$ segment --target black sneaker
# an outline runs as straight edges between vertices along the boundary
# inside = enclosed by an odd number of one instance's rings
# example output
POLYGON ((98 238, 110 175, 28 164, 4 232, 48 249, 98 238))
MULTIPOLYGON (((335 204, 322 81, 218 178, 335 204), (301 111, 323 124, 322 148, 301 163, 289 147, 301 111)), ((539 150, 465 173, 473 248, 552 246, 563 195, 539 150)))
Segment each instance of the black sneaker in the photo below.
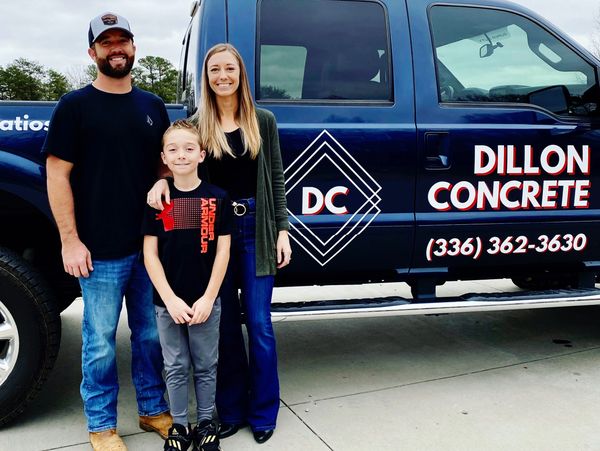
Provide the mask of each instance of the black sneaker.
POLYGON ((209 420, 203 420, 195 426, 191 434, 193 443, 193 451, 221 451, 218 434, 218 429, 215 423, 209 420))
POLYGON ((190 446, 192 442, 191 435, 188 431, 185 426, 180 424, 174 423, 168 432, 168 436, 164 444, 164 451, 187 451, 190 446))

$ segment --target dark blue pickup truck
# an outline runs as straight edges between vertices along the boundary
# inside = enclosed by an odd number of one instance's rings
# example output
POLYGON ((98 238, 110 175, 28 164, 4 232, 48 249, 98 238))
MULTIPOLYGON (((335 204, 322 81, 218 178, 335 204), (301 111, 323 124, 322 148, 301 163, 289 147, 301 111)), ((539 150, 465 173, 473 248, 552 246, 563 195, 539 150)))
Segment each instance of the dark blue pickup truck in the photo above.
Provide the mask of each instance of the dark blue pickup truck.
MULTIPOLYGON (((295 263, 278 275, 278 284, 294 285, 404 281, 410 285, 413 297, 290 303, 273 305, 273 315, 294 318, 328 318, 335 315, 407 314, 600 304, 600 292, 594 287, 600 266, 600 195, 592 194, 600 182, 600 118, 599 61, 563 33, 529 10, 504 1, 358 0, 204 0, 193 4, 190 24, 183 40, 178 105, 170 109, 173 118, 190 114, 197 108, 202 57, 208 48, 219 42, 230 42, 239 49, 247 65, 257 105, 275 112, 279 125, 295 263), (502 294, 470 294, 450 299, 436 298, 436 286, 453 279, 510 278, 525 291, 502 294)), ((45 189, 44 164, 39 154, 53 106, 49 103, 0 103, 0 425, 15 417, 40 388, 56 357, 60 339, 60 312, 78 293, 76 284, 63 273, 58 236, 49 212, 45 189)))

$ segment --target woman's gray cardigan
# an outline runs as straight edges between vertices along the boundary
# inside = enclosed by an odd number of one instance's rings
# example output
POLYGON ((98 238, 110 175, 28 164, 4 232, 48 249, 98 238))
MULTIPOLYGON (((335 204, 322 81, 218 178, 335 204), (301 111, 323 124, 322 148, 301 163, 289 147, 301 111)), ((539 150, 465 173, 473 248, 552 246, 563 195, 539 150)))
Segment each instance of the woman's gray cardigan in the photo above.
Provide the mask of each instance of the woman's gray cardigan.
POLYGON ((276 273, 277 260, 276 253, 276 245, 278 232, 282 230, 288 230, 289 226, 285 193, 283 168, 276 121, 274 115, 269 110, 256 109, 262 143, 258 158, 256 198, 256 276, 272 275, 276 273))

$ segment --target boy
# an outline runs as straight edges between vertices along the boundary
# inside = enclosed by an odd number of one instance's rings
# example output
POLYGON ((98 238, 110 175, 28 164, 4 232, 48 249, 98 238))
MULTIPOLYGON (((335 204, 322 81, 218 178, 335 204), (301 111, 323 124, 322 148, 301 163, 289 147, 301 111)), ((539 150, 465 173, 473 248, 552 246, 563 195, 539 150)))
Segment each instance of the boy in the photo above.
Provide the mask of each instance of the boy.
POLYGON ((193 444, 193 450, 208 451, 220 450, 217 428, 212 419, 215 397, 220 312, 221 308, 218 293, 228 265, 232 216, 231 202, 224 191, 201 180, 198 175, 198 165, 205 159, 205 151, 201 149, 199 132, 188 121, 175 121, 163 135, 162 162, 172 171, 174 180, 170 181, 171 201, 161 213, 147 206, 142 230, 144 235, 144 261, 155 290, 154 301, 165 370, 173 424, 164 445, 164 451, 185 451, 193 444), (197 426, 190 431, 187 418, 188 394, 188 373, 192 366, 197 404, 197 426))

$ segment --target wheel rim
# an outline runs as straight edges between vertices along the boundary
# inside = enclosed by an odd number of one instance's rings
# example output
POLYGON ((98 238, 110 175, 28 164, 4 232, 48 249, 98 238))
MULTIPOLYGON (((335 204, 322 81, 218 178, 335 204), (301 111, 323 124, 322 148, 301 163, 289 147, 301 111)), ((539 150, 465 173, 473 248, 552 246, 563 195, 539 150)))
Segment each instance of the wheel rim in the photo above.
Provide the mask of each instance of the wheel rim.
POLYGON ((5 382, 13 370, 17 361, 19 350, 19 337, 17 325, 13 317, 7 307, 0 300, 0 387, 5 382))

